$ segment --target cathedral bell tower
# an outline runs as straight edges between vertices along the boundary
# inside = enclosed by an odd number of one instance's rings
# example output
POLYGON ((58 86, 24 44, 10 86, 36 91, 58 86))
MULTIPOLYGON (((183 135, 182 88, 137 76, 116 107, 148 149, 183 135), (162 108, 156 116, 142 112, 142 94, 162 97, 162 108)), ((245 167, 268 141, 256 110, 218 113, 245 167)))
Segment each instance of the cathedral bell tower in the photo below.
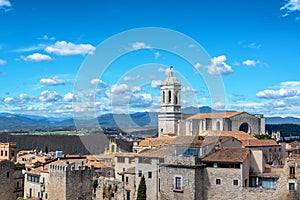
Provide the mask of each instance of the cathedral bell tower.
POLYGON ((181 104, 180 99, 181 85, 177 79, 173 76, 173 67, 170 67, 170 69, 167 77, 164 82, 161 83, 161 108, 160 112, 158 116, 158 128, 159 136, 162 136, 163 134, 170 133, 174 133, 179 136, 179 130, 178 125, 179 127, 179 121, 181 118, 181 104))

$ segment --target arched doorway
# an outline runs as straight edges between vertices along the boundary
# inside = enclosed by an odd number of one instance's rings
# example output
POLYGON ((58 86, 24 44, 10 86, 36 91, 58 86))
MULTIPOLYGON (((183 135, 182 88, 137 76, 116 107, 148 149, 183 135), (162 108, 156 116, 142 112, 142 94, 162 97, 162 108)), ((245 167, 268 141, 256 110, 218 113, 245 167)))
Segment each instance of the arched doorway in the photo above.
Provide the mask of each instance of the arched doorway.
POLYGON ((251 130, 249 124, 245 122, 246 123, 242 123, 239 128, 239 131, 242 131, 246 133, 251 133, 251 130))

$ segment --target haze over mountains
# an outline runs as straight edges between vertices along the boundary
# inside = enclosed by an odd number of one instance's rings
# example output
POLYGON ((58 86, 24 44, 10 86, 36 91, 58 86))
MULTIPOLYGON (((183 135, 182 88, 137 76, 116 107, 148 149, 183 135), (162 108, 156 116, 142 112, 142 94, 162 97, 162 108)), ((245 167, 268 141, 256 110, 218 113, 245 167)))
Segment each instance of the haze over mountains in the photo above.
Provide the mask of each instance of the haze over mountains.
MULTIPOLYGON (((104 114, 98 117, 97 120, 93 119, 84 119, 76 120, 76 125, 83 127, 86 126, 90 127, 99 125, 102 126, 108 126, 113 127, 117 126, 122 127, 156 127, 158 114, 157 112, 138 112, 130 114, 114 114, 110 113, 104 114)), ((57 127, 62 128, 74 128, 75 124, 73 118, 48 118, 41 116, 37 116, 18 114, 4 113, 0 113, 0 129, 4 129, 33 128, 44 128, 48 127, 53 128, 57 127)), ((300 118, 290 117, 266 117, 266 124, 300 124, 300 118)), ((207 106, 197 108, 193 107, 182 108, 182 112, 186 114, 205 113, 216 112, 220 112, 207 106)))

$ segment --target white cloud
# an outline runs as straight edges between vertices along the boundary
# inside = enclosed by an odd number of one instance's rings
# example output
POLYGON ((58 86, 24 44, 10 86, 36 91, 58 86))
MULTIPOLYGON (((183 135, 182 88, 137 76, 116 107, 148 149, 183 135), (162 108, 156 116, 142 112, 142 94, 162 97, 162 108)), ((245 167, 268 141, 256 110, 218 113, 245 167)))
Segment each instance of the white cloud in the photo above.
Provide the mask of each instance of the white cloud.
POLYGON ((50 56, 43 54, 38 53, 34 53, 34 54, 29 55, 25 57, 26 56, 21 56, 20 58, 25 61, 33 61, 37 62, 46 61, 52 61, 52 58, 50 56))
POLYGON ((90 44, 74 44, 70 42, 63 41, 59 41, 52 45, 45 48, 45 51, 49 53, 52 53, 63 56, 80 55, 88 54, 92 55, 96 49, 95 47, 90 44))
POLYGON ((8 97, 4 99, 4 103, 11 104, 9 103, 14 103, 15 99, 11 97, 8 97))
POLYGON ((56 76, 49 78, 44 78, 40 79, 40 84, 43 85, 52 85, 50 86, 59 85, 64 85, 65 83, 65 81, 61 80, 56 76))
POLYGON ((258 49, 262 46, 259 44, 255 43, 251 43, 246 46, 249 48, 254 49, 258 49))
POLYGON ((234 66, 238 66, 242 65, 238 62, 236 61, 231 64, 234 66))
POLYGON ((159 52, 155 52, 154 55, 155 59, 158 59, 160 57, 160 53, 159 52))
POLYGON ((290 90, 282 88, 278 90, 264 90, 257 93, 256 96, 259 98, 271 99, 275 99, 289 97, 297 96, 298 94, 297 90, 290 90))
POLYGON ((247 66, 250 67, 255 66, 261 63, 259 62, 261 61, 257 61, 248 59, 244 61, 243 60, 242 64, 247 66))
POLYGON ((0 59, 0 65, 4 65, 8 62, 6 60, 0 59))
POLYGON ((68 93, 64 95, 63 100, 63 101, 68 102, 72 102, 73 98, 73 94, 72 93, 68 93))
POLYGON ((26 100, 30 98, 28 94, 23 93, 19 95, 20 100, 26 100))
POLYGON ((199 63, 197 63, 193 66, 197 69, 198 69, 202 67, 203 66, 199 63))
POLYGON ((129 89, 133 92, 138 92, 142 91, 142 88, 139 86, 134 86, 129 89))
POLYGON ((55 40, 55 37, 50 37, 46 35, 45 34, 42 38, 38 38, 38 39, 47 40, 51 40, 51 41, 55 40))
POLYGON ((11 4, 9 0, 0 0, 0 10, 2 8, 6 8, 11 7, 11 4))
POLYGON ((146 44, 147 43, 141 42, 136 42, 132 44, 132 49, 136 50, 141 49, 152 49, 152 47, 151 46, 146 44))
POLYGON ((214 109, 218 109, 216 110, 221 109, 225 109, 225 103, 223 102, 218 102, 214 103, 215 104, 211 107, 214 109))
POLYGON ((90 84, 95 85, 100 85, 104 87, 108 86, 107 85, 105 82, 100 79, 96 78, 94 80, 93 78, 90 82, 90 84))
POLYGON ((167 75, 168 75, 171 69, 169 68, 158 68, 158 72, 161 72, 166 74, 167 75))
POLYGON ((234 72, 231 67, 227 64, 224 62, 227 60, 226 56, 222 55, 221 56, 215 57, 213 58, 210 66, 208 66, 208 73, 215 76, 219 76, 228 75, 234 72))
POLYGON ((194 44, 190 44, 189 43, 188 48, 194 48, 196 46, 194 44))
POLYGON ((286 11, 284 12, 286 13, 282 16, 287 16, 291 13, 296 11, 300 11, 300 0, 287 0, 285 5, 280 8, 280 10, 286 11))
POLYGON ((132 81, 137 80, 143 78, 139 75, 135 75, 137 76, 124 76, 123 80, 126 81, 132 81))
POLYGON ((151 83, 151 87, 154 88, 160 88, 161 82, 160 80, 152 80, 151 83))
POLYGON ((58 101, 62 99, 61 95, 59 95, 56 91, 52 91, 47 90, 43 91, 42 91, 40 95, 39 100, 42 102, 53 102, 58 101))
POLYGON ((196 92, 196 90, 190 86, 185 86, 187 87, 182 87, 181 92, 182 90, 182 93, 188 96, 195 96, 196 92))

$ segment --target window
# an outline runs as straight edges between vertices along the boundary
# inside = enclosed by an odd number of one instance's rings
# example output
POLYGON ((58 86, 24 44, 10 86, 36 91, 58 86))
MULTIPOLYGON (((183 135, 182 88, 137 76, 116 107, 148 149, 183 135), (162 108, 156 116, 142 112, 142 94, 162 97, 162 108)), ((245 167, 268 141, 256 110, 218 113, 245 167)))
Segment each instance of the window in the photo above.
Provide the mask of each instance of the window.
POLYGON ((130 200, 130 191, 127 191, 126 194, 126 200, 130 200))
POLYGON ((152 172, 148 172, 148 178, 151 179, 152 177, 152 172))
POLYGON ((12 158, 14 155, 14 151, 12 151, 11 154, 12 158))
POLYGON ((45 199, 48 199, 48 195, 49 194, 45 193, 45 199))
POLYGON ((295 167, 290 167, 290 178, 295 178, 295 167))
POLYGON ((124 175, 121 175, 122 181, 123 183, 124 181, 124 175))
POLYGON ((5 151, 5 156, 7 156, 7 151, 5 151))
POLYGON ((117 157, 117 162, 122 163, 126 162, 125 161, 125 158, 123 157, 117 157))
POLYGON ((281 148, 279 148, 279 152, 281 152, 281 148))
POLYGON ((29 197, 32 197, 32 188, 30 188, 29 191, 29 197))
POLYGON ((3 156, 3 150, 1 150, 1 156, 3 156))
POLYGON ((134 158, 128 158, 128 162, 130 163, 134 162, 134 158))
POLYGON ((138 173, 138 177, 142 177, 142 170, 139 170, 138 173))
POLYGON ((276 148, 274 148, 274 152, 276 152, 276 148))
POLYGON ((295 183, 289 183, 289 190, 295 190, 295 183))
POLYGON ((39 191, 37 195, 38 195, 39 198, 40 196, 40 192, 39 191))
POLYGON ((161 128, 161 132, 163 132, 163 128, 161 128))
POLYGON ((17 184, 17 188, 21 187, 19 185, 19 181, 17 181, 16 186, 17 184))
POLYGON ((177 190, 182 190, 182 177, 180 176, 175 176, 175 185, 174 183, 175 187, 174 189, 177 190))
POLYGON ((7 172, 7 178, 9 178, 10 174, 11 173, 7 172))
POLYGON ((233 184, 234 186, 238 186, 238 180, 233 180, 233 184))
POLYGON ((162 96, 162 100, 164 104, 165 102, 165 92, 163 91, 162 96))
POLYGON ((129 180, 128 176, 125 177, 126 183, 130 182, 129 181, 129 180))
POLYGON ((216 185, 221 185, 221 179, 216 179, 216 185))
POLYGON ((168 91, 168 103, 171 103, 172 96, 171 95, 171 91, 168 91))

